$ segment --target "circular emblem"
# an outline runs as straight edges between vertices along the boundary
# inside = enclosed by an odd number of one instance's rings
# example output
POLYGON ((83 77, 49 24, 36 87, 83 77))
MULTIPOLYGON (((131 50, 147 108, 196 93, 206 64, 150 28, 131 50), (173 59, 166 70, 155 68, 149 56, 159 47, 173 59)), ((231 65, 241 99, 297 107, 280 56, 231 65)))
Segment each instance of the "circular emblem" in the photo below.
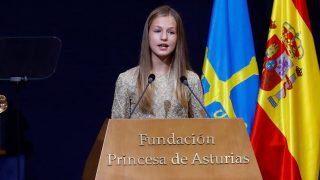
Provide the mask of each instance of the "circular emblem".
POLYGON ((270 71, 273 70, 276 64, 274 60, 268 60, 265 65, 265 68, 270 71))

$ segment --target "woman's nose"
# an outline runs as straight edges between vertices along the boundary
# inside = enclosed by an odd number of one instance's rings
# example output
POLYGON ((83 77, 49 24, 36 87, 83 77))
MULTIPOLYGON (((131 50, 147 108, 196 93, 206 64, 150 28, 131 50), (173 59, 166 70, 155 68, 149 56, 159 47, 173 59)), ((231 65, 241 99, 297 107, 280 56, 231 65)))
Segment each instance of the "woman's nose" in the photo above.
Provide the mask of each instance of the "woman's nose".
POLYGON ((161 35, 161 40, 167 40, 168 36, 167 38, 167 33, 166 32, 162 32, 161 35))

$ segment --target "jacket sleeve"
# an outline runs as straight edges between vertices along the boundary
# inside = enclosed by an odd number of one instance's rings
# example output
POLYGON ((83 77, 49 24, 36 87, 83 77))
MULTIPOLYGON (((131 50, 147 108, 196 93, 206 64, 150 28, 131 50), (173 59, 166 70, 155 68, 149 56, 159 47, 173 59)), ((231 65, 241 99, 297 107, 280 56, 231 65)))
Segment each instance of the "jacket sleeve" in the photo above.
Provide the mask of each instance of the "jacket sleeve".
POLYGON ((128 89, 128 85, 125 81, 125 79, 123 76, 123 74, 120 74, 117 79, 116 84, 115 90, 113 103, 112 108, 112 113, 111 118, 128 118, 130 113, 130 99, 128 89))

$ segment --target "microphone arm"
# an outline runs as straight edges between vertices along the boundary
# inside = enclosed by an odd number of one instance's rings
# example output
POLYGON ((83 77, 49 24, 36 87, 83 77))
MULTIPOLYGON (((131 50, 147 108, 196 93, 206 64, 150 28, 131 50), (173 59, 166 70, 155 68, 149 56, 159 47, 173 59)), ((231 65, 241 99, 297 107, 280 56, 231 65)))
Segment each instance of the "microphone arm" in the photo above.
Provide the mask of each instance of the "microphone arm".
POLYGON ((206 116, 210 118, 210 116, 206 109, 199 99, 195 94, 192 89, 191 89, 189 85, 186 77, 185 76, 181 76, 180 79, 181 83, 188 87, 188 88, 192 94, 196 99, 206 113, 208 115, 206 116))
POLYGON ((129 116, 129 120, 140 102, 146 91, 149 85, 155 80, 155 76, 154 74, 150 74, 148 77, 148 83, 144 90, 139 98, 138 102, 136 104, 131 112, 129 116))

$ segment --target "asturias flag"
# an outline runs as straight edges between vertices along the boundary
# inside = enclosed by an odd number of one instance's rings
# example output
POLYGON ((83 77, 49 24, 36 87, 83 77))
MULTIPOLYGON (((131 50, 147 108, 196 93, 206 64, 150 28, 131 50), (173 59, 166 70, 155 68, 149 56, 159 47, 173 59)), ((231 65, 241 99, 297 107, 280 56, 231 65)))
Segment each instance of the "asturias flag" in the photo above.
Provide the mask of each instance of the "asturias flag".
POLYGON ((320 156, 319 158, 320 148, 320 74, 311 28, 305 0, 274 0, 270 24, 261 82, 256 113, 255 120, 251 136, 251 140, 262 175, 264 179, 300 179, 313 180, 318 179, 320 156))
POLYGON ((259 77, 255 54, 250 22, 246 0, 215 0, 213 4, 212 14, 209 35, 203 67, 202 83, 204 90, 204 104, 211 117, 218 118, 233 118, 238 117, 243 118, 247 125, 248 134, 250 134, 255 111, 256 103, 259 87, 259 77))

